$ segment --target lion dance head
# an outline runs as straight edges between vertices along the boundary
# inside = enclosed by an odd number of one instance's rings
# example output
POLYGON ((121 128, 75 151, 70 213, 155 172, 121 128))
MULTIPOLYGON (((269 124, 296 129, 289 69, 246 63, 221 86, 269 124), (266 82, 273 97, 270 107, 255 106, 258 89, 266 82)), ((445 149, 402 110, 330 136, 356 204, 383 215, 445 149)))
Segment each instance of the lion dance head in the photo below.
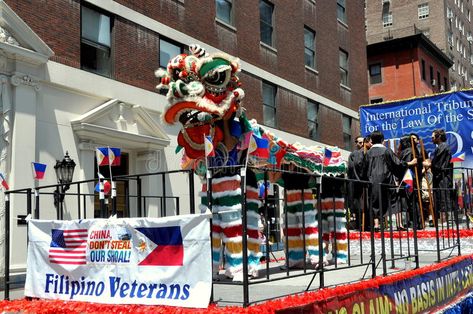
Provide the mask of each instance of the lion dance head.
POLYGON ((155 73, 160 82, 157 86, 159 92, 166 95, 168 103, 163 115, 164 121, 169 124, 181 123, 182 127, 178 136, 178 144, 183 147, 187 156, 192 159, 197 159, 204 156, 204 135, 209 135, 213 138, 214 146, 223 140, 223 131, 217 126, 220 120, 239 116, 242 109, 240 104, 245 92, 240 88, 241 84, 237 75, 240 71, 239 59, 223 53, 208 54, 205 50, 197 45, 189 46, 190 54, 179 54, 170 60, 166 69, 159 69, 155 73))

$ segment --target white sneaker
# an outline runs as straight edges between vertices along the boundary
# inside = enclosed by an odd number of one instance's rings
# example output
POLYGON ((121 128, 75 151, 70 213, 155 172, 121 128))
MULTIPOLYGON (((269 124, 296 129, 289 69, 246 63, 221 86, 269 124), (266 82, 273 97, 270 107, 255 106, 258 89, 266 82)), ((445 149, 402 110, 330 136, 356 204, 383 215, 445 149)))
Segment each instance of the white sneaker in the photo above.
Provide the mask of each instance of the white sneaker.
POLYGON ((231 281, 236 282, 243 282, 243 273, 241 272, 239 272, 233 275, 233 280, 231 281))

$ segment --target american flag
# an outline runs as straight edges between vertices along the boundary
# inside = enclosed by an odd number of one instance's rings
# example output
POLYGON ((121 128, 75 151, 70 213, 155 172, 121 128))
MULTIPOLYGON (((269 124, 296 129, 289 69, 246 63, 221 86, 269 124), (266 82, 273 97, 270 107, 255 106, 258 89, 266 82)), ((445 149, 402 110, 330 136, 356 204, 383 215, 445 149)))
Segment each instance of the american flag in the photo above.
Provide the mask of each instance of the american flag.
POLYGON ((87 229, 77 229, 69 230, 51 229, 51 242, 49 250, 49 259, 50 263, 61 264, 79 265, 86 264, 86 254, 88 231, 87 229))

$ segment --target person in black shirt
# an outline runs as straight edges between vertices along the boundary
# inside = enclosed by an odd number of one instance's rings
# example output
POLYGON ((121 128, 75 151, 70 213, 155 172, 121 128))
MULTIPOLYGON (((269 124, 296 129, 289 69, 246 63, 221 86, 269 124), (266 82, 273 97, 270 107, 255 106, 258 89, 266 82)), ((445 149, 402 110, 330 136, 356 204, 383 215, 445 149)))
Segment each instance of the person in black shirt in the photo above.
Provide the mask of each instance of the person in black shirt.
POLYGON ((432 184, 435 200, 435 210, 437 213, 442 212, 442 222, 445 222, 445 213, 452 211, 452 200, 453 176, 453 166, 451 162, 452 156, 450 148, 446 142, 447 140, 445 130, 441 129, 435 129, 432 134, 432 142, 437 145, 431 159, 424 161, 424 166, 430 167, 433 175, 432 184))
MULTIPOLYGON (((362 174, 364 154, 363 148, 364 140, 363 136, 357 136, 355 140, 356 147, 354 151, 350 154, 348 160, 347 175, 348 179, 359 181, 362 180, 362 174)), ((362 197, 363 190, 363 186, 359 183, 352 181, 348 182, 348 203, 350 211, 350 215, 354 215, 356 219, 354 229, 359 229, 361 225, 362 211, 361 201, 362 197)))
MULTIPOLYGON (((375 217, 374 226, 375 230, 379 228, 379 218, 383 218, 388 211, 389 203, 394 204, 395 200, 393 190, 395 183, 395 177, 401 180, 408 166, 417 164, 417 158, 408 162, 400 160, 391 149, 383 146, 384 136, 382 132, 378 131, 374 131, 371 135, 371 140, 373 145, 367 153, 364 165, 366 177, 372 184, 370 194, 373 210, 375 217)), ((391 215, 396 213, 396 207, 392 207, 391 215)))
MULTIPOLYGON (((419 180, 420 185, 422 181, 422 159, 420 156, 418 148, 419 139, 418 134, 412 133, 401 138, 399 150, 398 155, 400 160, 407 162, 411 161, 415 156, 418 161, 417 165, 410 166, 409 168, 412 174, 414 187, 417 188, 416 183, 416 175, 419 180), (414 143, 414 146, 411 144, 414 143)), ((418 197, 414 192, 410 192, 407 188, 400 191, 401 203, 403 208, 407 208, 409 215, 409 220, 413 225, 413 221, 415 206, 415 197, 418 197)), ((421 225, 418 221, 422 221, 419 213, 417 216, 417 222, 418 230, 421 225)))

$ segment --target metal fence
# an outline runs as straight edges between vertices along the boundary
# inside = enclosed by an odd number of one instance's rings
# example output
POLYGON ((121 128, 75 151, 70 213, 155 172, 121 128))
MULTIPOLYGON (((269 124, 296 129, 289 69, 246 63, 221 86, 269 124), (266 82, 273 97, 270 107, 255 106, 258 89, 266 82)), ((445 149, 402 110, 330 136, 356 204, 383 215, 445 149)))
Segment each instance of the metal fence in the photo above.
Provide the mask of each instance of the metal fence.
MULTIPOLYGON (((317 289, 327 287, 325 278, 334 272, 355 268, 364 268, 363 278, 388 274, 388 268, 394 268, 396 262, 414 260, 415 268, 419 267, 418 228, 419 202, 415 196, 412 204, 413 208, 408 208, 398 199, 401 214, 415 222, 402 231, 393 223, 392 204, 384 216, 378 215, 380 234, 374 227, 375 214, 373 208, 370 182, 350 180, 343 177, 332 177, 287 170, 249 168, 250 171, 258 172, 264 183, 275 176, 297 178, 314 184, 300 188, 303 210, 305 190, 310 189, 316 208, 319 263, 315 266, 306 261, 309 245, 306 236, 306 216, 302 210, 300 225, 304 260, 301 269, 291 269, 289 259, 284 257, 290 249, 287 189, 275 188, 276 193, 267 193, 261 198, 262 204, 259 210, 265 222, 261 247, 264 254, 264 262, 259 278, 248 278, 248 264, 247 193, 241 195, 242 210, 243 282, 235 282, 221 276, 213 280, 214 292, 222 285, 235 285, 242 287, 242 305, 247 306, 260 300, 250 302, 249 286, 307 276, 307 290, 313 290, 312 285, 318 279, 317 289), (337 225, 343 220, 337 220, 337 202, 344 201, 344 209, 352 207, 348 192, 350 185, 358 185, 362 191, 361 207, 356 214, 366 222, 356 230, 347 228, 345 237, 337 236, 337 225), (284 268, 269 262, 275 259, 275 248, 279 249, 285 262, 284 268), (346 242, 346 263, 338 261, 339 244, 346 242), (376 252, 375 241, 380 241, 382 252, 376 252), (329 254, 334 257, 329 265, 323 262, 329 254), (369 241, 369 248, 365 249, 363 245, 365 240, 369 241), (377 270, 381 263, 382 273, 377 270)), ((5 264, 5 299, 9 299, 11 286, 10 269, 11 222, 11 200, 19 198, 26 209, 23 216, 30 215, 36 219, 63 219, 106 218, 113 214, 125 217, 161 217, 186 213, 195 213, 195 174, 191 171, 169 171, 116 177, 116 182, 123 182, 123 188, 114 198, 98 199, 97 193, 93 193, 97 179, 73 182, 66 192, 59 184, 18 190, 6 191, 5 264), (184 176, 187 186, 172 187, 173 176, 184 176), (49 211, 47 205, 43 211, 43 204, 52 204, 54 199, 59 200, 56 204, 56 212, 49 211)), ((434 216, 436 245, 432 250, 436 252, 438 261, 460 253, 460 217, 466 218, 467 228, 471 209, 471 185, 472 169, 461 168, 462 178, 452 189, 432 189, 431 193, 461 193, 462 200, 461 205, 453 196, 451 210, 445 212, 445 221, 441 223, 434 216)), ((212 194, 212 182, 218 169, 209 168, 208 194, 212 194)), ((240 166, 230 170, 246 177, 240 166)), ((241 191, 246 191, 244 178, 241 182, 241 191)), ((398 186, 388 186, 391 191, 399 191, 398 186)), ((350 223, 348 211, 345 217, 350 223)), ((380 194, 380 200, 387 196, 380 194)), ((207 205, 212 208, 211 200, 207 205)), ((421 192, 415 189, 414 193, 421 192)))

